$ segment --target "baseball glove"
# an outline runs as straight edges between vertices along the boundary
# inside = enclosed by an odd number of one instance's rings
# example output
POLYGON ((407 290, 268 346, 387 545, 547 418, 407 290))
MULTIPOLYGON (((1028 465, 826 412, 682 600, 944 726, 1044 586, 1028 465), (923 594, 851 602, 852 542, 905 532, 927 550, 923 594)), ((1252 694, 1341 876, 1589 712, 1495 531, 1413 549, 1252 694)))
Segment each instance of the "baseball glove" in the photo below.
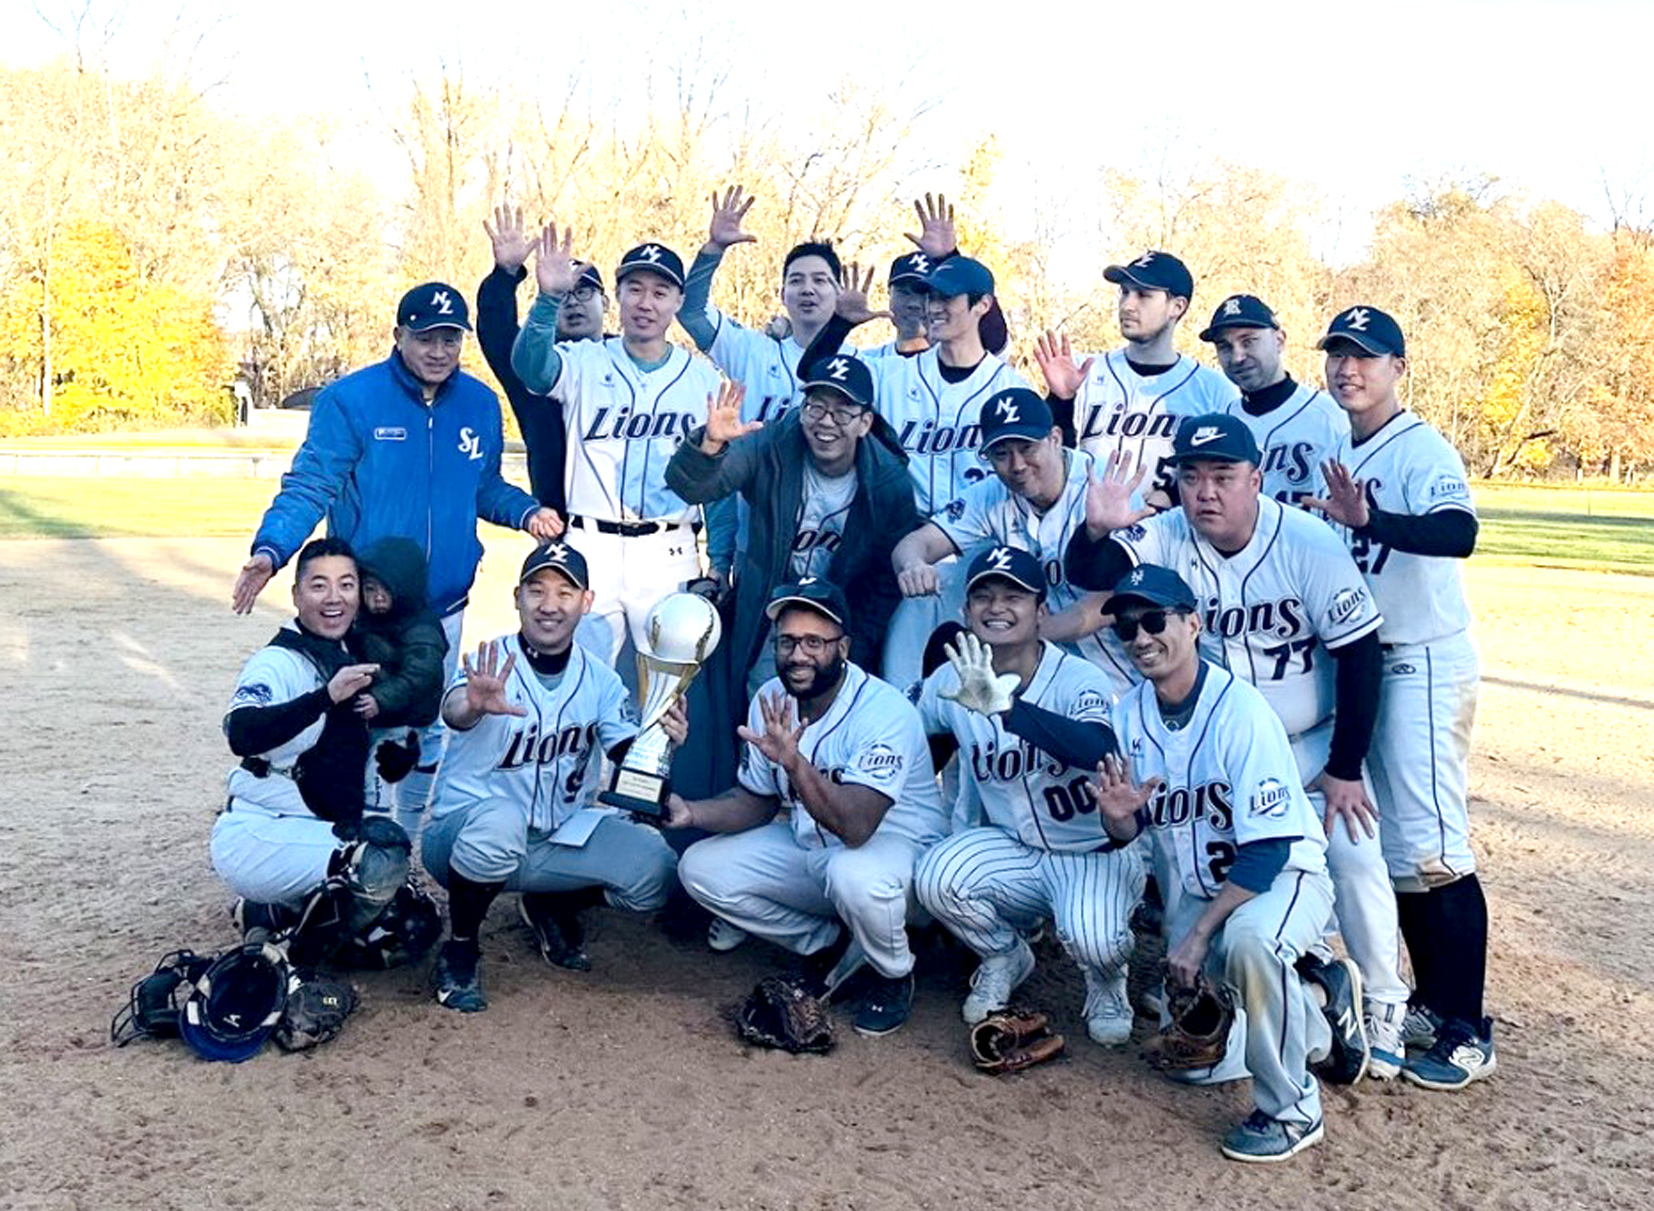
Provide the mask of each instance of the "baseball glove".
POLYGON ((734 1013, 736 1035, 749 1044, 796 1053, 826 1054, 835 1044, 833 1029, 824 1003, 804 990, 798 982, 772 975, 762 980, 734 1013))
POLYGON ((1220 986, 1214 989, 1203 980, 1192 987, 1169 987, 1166 1008, 1170 1020, 1148 1044, 1147 1056, 1152 1066, 1163 1071, 1184 1071, 1213 1067, 1222 1061, 1226 1053, 1228 1036, 1235 1016, 1232 996, 1227 988, 1220 986))
POLYGON ((994 1075, 1013 1072, 1056 1058, 1065 1048, 1065 1038, 1051 1031, 1046 1014, 1032 1011, 1006 1010, 990 1015, 971 1029, 969 1040, 973 1062, 979 1071, 994 1075))
POLYGON ((358 998, 354 987, 346 982, 308 974, 302 976, 291 992, 273 1036, 278 1046, 289 1052, 307 1049, 332 1040, 339 1034, 347 1017, 356 1007, 358 998))

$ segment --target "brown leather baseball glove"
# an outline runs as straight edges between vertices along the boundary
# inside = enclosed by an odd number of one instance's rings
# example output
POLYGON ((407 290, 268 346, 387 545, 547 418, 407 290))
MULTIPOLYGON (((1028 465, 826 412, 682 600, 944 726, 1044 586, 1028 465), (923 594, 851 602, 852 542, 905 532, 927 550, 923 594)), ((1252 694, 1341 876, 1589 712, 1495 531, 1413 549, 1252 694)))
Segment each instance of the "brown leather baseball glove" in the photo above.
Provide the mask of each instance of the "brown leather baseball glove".
POLYGON ((1203 980, 1193 987, 1168 987, 1166 1008, 1171 1019, 1149 1043, 1146 1054, 1152 1066, 1163 1071, 1183 1071, 1213 1067, 1224 1059, 1228 1036, 1235 1017, 1232 997, 1226 987, 1213 988, 1203 980))
POLYGON ((1016 1071, 1056 1058, 1066 1046, 1064 1037, 1051 1031, 1046 1014, 1032 1011, 1007 1010, 990 1015, 971 1029, 970 1046, 974 1065, 982 1072, 997 1075, 1016 1071))

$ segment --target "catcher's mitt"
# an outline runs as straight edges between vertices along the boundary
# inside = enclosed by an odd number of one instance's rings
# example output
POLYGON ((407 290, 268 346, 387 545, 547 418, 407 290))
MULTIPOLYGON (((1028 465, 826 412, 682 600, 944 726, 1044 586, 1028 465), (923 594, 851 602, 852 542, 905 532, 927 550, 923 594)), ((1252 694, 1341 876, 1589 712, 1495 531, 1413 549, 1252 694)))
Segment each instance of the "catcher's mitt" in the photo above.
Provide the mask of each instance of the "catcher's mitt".
POLYGON ((282 1015, 273 1036, 278 1046, 288 1052, 306 1049, 330 1041, 339 1034, 347 1017, 356 1007, 358 998, 354 987, 346 982, 305 974, 290 992, 282 1015))
POLYGON ((971 1029, 969 1041, 973 1061, 980 1072, 997 1075, 1016 1071, 1056 1058, 1065 1048, 1065 1038, 1051 1031, 1045 1013, 1029 1011, 1006 1010, 990 1015, 971 1029))
POLYGON ((804 990, 797 982, 772 975, 762 980, 734 1013, 736 1035, 749 1044, 796 1053, 826 1054, 835 1044, 833 1029, 824 1003, 804 990))
POLYGON ((1148 1044, 1147 1056, 1152 1066, 1164 1071, 1186 1071, 1216 1066, 1225 1057, 1228 1037, 1235 1015, 1232 996, 1227 988, 1220 986, 1214 989, 1203 980, 1193 987, 1169 987, 1166 1006, 1170 1020, 1148 1044))

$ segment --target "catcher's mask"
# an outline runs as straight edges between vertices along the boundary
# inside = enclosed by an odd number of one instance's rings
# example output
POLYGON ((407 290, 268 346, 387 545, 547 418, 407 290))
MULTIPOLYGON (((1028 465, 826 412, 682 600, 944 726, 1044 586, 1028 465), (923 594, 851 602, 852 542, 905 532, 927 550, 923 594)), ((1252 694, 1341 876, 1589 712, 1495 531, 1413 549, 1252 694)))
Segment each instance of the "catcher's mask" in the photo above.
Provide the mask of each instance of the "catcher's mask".
POLYGON ((115 1046, 122 1047, 139 1038, 178 1038, 180 1019, 184 1005, 196 982, 213 963, 213 956, 200 956, 186 948, 167 953, 158 963, 153 972, 134 983, 130 991, 128 1003, 113 1016, 110 1028, 110 1039, 115 1046))

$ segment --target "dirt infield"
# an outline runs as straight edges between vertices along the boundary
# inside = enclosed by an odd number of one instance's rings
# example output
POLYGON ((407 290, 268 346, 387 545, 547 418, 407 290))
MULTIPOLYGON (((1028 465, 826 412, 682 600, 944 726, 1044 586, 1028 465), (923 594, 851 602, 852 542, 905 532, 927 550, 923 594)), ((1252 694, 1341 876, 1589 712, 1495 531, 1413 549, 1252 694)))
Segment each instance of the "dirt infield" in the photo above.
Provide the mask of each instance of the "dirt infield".
MULTIPOLYGON (((1248 1107, 1244 1087, 1191 1091, 1157 1079, 1131 1050, 1108 1054, 1084 1041, 1078 976, 1047 951, 1030 993, 1077 1042, 1063 1061, 997 1083, 968 1069, 957 1011, 964 973, 934 963, 923 970, 913 1021, 888 1040, 845 1039, 826 1059, 743 1052, 719 1016, 775 959, 759 944, 719 957, 616 913, 594 913, 591 974, 556 973, 539 962, 510 904, 497 904, 484 937, 491 1010, 470 1018, 441 1011, 411 971, 358 978, 364 1006, 338 1041, 310 1055, 267 1054, 243 1066, 205 1065, 172 1044, 106 1045, 107 1021, 135 977, 173 946, 217 947, 232 941, 224 890, 207 863, 206 840, 229 761, 217 724, 239 665, 286 614, 283 581, 251 620, 231 616, 225 602, 244 545, 234 540, 133 540, 0 543, 0 663, 14 722, 0 737, 6 792, 0 818, 0 1107, 0 1207, 91 1208, 1016 1207, 1648 1207, 1654 1181, 1654 851, 1654 578, 1474 567, 1470 577, 1486 674, 1473 773, 1475 831, 1494 918, 1489 1003, 1498 1020, 1499 1074, 1459 1095, 1372 1084, 1327 1093, 1327 1141, 1286 1166, 1240 1167, 1218 1157, 1215 1138, 1248 1107)), ((471 639, 506 629, 516 548, 500 535, 466 628, 471 639)))

